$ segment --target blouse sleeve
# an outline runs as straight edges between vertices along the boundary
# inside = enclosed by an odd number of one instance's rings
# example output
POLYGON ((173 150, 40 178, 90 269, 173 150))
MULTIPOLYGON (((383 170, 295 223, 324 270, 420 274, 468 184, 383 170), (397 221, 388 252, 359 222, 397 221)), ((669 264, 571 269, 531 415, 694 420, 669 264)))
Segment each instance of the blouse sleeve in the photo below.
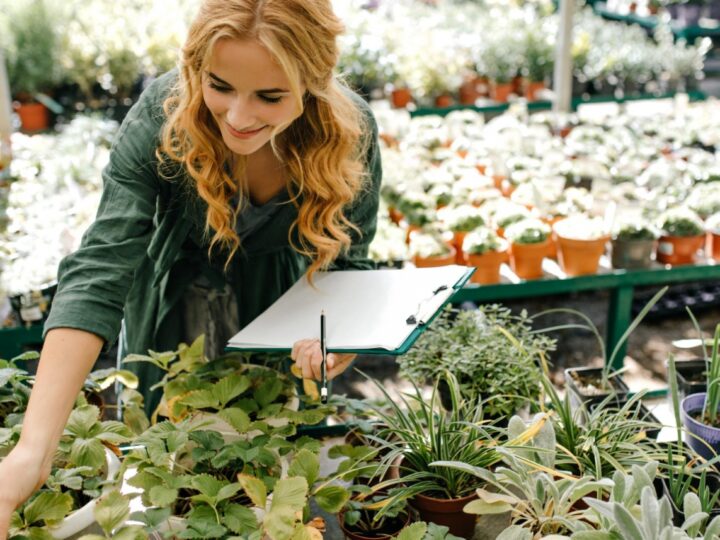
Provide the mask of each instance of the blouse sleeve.
POLYGON ((107 345, 113 344, 119 334, 125 300, 132 285, 135 271, 139 267, 151 237, 159 187, 155 154, 159 125, 157 110, 151 106, 150 89, 130 111, 119 129, 108 164, 102 172, 103 192, 95 221, 84 234, 79 249, 62 260, 58 272, 58 288, 43 332, 60 327, 76 328, 94 333, 106 341, 107 345))

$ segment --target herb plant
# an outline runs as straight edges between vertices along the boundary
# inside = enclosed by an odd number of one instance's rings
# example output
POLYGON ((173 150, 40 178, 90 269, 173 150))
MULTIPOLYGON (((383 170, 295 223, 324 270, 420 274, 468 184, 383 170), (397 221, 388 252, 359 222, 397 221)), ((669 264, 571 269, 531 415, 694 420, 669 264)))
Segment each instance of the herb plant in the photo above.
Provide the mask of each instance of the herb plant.
POLYGON ((703 421, 712 426, 717 426, 718 410, 720 406, 720 360, 718 360, 720 343, 720 323, 716 326, 712 350, 712 356, 707 373, 707 392, 703 412, 703 421))
POLYGON ((682 237, 697 236, 704 233, 704 227, 702 221, 696 213, 686 208, 679 208, 667 212, 660 216, 659 221, 659 226, 665 235, 669 236, 682 237))
POLYGON ((655 240, 658 236, 658 235, 654 227, 649 223, 642 221, 625 223, 620 226, 614 234, 614 239, 622 241, 630 241, 655 240))
POLYGON ((483 402, 483 411, 486 418, 508 418, 521 408, 536 402, 540 393, 540 371, 539 356, 555 349, 555 341, 543 334, 533 332, 530 319, 524 311, 514 316, 510 310, 499 305, 485 305, 474 311, 458 311, 448 307, 420 337, 415 347, 399 359, 401 374, 418 384, 439 379, 446 370, 452 372, 457 379, 461 395, 472 403, 480 398, 483 402))

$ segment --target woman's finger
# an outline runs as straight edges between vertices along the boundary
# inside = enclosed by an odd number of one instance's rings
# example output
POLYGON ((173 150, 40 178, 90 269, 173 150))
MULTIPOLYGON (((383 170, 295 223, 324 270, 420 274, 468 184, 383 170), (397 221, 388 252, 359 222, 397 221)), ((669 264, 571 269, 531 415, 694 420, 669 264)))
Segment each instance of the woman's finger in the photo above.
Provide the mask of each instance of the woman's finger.
POLYGON ((305 342, 301 344, 298 350, 298 354, 296 361, 302 372, 304 378, 310 379, 314 378, 312 363, 312 351, 317 346, 319 351, 319 342, 316 340, 304 340, 305 342))
POLYGON ((357 355, 355 354, 344 354, 330 353, 328 356, 328 371, 327 376, 330 381, 345 371, 350 366, 357 355))

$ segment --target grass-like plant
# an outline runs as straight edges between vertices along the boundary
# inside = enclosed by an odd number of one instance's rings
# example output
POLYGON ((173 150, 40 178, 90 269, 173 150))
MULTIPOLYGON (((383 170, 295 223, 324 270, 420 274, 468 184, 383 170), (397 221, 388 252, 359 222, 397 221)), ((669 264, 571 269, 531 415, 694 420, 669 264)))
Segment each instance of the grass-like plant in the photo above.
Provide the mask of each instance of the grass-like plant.
POLYGON ((715 426, 717 422, 718 410, 720 406, 720 361, 718 361, 718 351, 720 343, 720 324, 718 324, 715 329, 712 351, 712 356, 709 367, 707 371, 707 392, 703 412, 703 418, 706 423, 710 425, 715 426))

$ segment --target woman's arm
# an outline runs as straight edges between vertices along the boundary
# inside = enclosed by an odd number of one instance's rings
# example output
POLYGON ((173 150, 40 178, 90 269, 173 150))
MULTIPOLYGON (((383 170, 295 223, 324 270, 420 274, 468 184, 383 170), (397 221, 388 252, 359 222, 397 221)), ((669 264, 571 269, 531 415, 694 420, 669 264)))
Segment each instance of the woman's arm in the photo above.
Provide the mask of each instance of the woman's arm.
POLYGON ((0 464, 0 540, 4 540, 7 536, 10 518, 14 510, 42 485, 49 475, 53 458, 75 400, 103 345, 103 340, 92 333, 68 328, 57 328, 47 333, 37 373, 23 423, 21 436, 18 444, 0 464))

